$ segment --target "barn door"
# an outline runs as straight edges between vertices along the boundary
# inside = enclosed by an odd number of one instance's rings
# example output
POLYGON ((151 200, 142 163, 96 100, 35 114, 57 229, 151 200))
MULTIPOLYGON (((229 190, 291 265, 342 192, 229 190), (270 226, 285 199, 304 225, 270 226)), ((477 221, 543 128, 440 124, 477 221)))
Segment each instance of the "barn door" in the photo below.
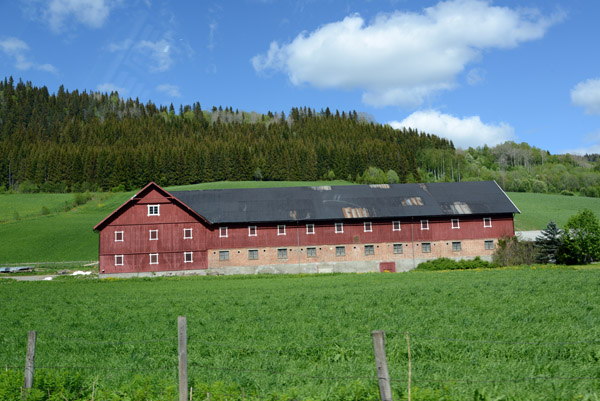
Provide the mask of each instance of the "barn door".
POLYGON ((395 262, 380 262, 379 267, 381 273, 386 272, 390 272, 395 273, 396 271, 396 267, 395 262))

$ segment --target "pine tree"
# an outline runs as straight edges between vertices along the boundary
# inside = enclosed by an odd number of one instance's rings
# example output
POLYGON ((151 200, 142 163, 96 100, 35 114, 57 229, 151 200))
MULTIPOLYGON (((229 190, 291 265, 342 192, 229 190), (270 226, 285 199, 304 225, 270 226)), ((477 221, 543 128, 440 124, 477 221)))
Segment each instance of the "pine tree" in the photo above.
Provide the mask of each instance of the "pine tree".
POLYGON ((535 260, 540 263, 556 263, 556 257, 558 250, 561 245, 562 241, 561 237, 563 232, 557 226, 555 222, 551 220, 547 225, 547 227, 541 231, 541 235, 536 238, 535 243, 538 253, 535 260))

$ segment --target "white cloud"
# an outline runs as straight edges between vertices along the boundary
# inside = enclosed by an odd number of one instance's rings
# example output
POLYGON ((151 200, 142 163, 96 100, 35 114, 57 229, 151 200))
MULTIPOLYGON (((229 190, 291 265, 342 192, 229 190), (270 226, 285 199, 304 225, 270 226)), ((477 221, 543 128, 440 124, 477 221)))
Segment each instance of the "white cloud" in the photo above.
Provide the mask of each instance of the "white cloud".
POLYGON ((403 127, 412 128, 452 140, 456 147, 464 148, 481 146, 485 145, 492 146, 502 143, 509 140, 514 140, 514 128, 508 124, 503 122, 497 125, 483 123, 479 116, 475 116, 460 118, 450 115, 441 113, 435 110, 427 110, 414 112, 402 121, 393 121, 388 123, 393 127, 399 129, 403 127))
POLYGON ((30 49, 26 42, 14 37, 10 37, 0 41, 0 50, 8 57, 13 59, 15 68, 25 71, 32 69, 49 72, 56 74, 57 70, 52 64, 38 64, 32 61, 29 56, 28 53, 30 49))
POLYGON ((470 63, 482 58, 482 50, 493 48, 512 48, 522 42, 542 38, 548 28, 563 18, 563 14, 547 17, 533 11, 492 6, 487 0, 452 0, 424 9, 422 13, 402 12, 380 15, 368 25, 359 15, 349 16, 342 20, 324 25, 312 32, 299 34, 292 42, 282 44, 272 42, 267 52, 253 57, 251 61, 256 72, 277 71, 285 72, 294 85, 308 84, 318 88, 364 89, 363 102, 376 106, 393 105, 420 105, 427 96, 436 92, 454 88, 456 76, 470 63))
POLYGON ((125 51, 131 48, 133 41, 130 39, 126 39, 118 43, 112 43, 108 45, 108 51, 113 52, 125 51))
POLYGON ((467 74, 466 79, 468 84, 472 86, 476 85, 484 81, 485 79, 485 71, 479 68, 475 68, 470 70, 467 74))
POLYGON ((582 140, 589 145, 577 148, 565 150, 560 153, 565 155, 565 153, 582 155, 589 154, 600 154, 600 130, 596 132, 585 136, 586 137, 582 140))
POLYGON ((92 28, 97 28, 101 27, 109 16, 112 2, 105 0, 52 0, 47 3, 46 7, 42 12, 42 17, 49 25, 52 30, 56 32, 60 32, 64 29, 66 20, 72 17, 77 22, 92 28))
POLYGON ((164 93, 172 97, 181 97, 181 94, 178 86, 167 84, 162 84, 156 87, 156 89, 160 92, 164 93))
POLYGON ((163 72, 168 70, 171 66, 173 62, 171 55, 172 48, 170 43, 167 39, 162 39, 155 42, 144 40, 136 44, 135 48, 140 52, 150 57, 153 61, 153 65, 149 66, 152 72, 163 72))
POLYGON ((585 114, 600 114, 600 79, 590 79, 579 83, 571 90, 571 100, 574 105, 585 107, 585 114))
POLYGON ((121 97, 128 91, 124 88, 111 83, 105 83, 97 85, 97 90, 100 92, 105 93, 118 92, 121 97))

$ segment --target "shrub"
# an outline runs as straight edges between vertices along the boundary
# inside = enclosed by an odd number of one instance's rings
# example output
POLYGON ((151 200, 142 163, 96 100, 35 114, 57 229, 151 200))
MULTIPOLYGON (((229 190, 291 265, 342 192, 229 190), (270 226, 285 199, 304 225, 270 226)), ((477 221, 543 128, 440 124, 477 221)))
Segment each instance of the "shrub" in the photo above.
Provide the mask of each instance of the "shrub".
POLYGON ((441 270, 464 270, 480 268, 492 268, 497 266, 492 263, 482 260, 479 256, 471 260, 467 259, 464 259, 457 261, 447 258, 440 258, 421 263, 417 267, 417 269, 422 270, 434 271, 441 270))
POLYGON ((537 251, 532 241, 521 241, 515 236, 511 237, 507 237, 499 239, 497 248, 493 256, 493 262, 499 265, 504 266, 526 265, 530 265, 534 263, 536 259, 537 251))
POLYGON ((45 206, 42 206, 40 214, 44 216, 44 215, 48 215, 50 212, 49 208, 45 206))

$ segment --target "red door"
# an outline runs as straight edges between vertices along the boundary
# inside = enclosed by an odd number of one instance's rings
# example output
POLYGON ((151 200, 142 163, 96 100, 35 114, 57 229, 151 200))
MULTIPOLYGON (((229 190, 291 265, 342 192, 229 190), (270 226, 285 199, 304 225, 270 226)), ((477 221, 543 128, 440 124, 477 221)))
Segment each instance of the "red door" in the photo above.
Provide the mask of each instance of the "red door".
POLYGON ((395 273, 396 271, 396 267, 395 262, 380 262, 379 268, 381 273, 386 272, 390 272, 395 273))

